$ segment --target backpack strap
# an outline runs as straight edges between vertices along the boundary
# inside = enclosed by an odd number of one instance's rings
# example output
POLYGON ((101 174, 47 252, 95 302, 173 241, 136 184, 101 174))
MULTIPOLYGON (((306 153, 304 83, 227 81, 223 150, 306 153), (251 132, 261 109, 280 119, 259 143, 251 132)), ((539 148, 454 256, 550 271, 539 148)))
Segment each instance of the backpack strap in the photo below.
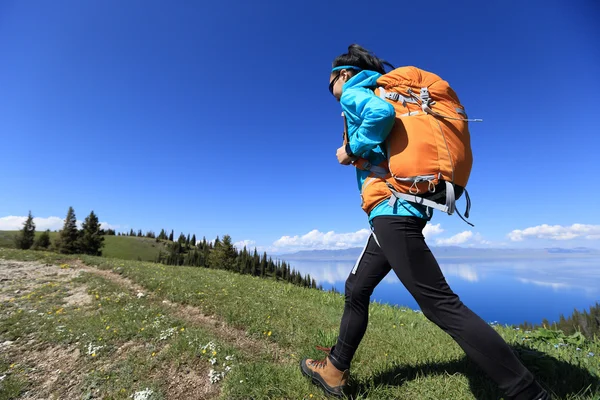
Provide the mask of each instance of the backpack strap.
POLYGON ((394 101, 398 101, 401 100, 401 102, 406 108, 406 103, 408 103, 419 104, 417 100, 411 97, 407 97, 402 95, 402 94, 395 92, 390 92, 386 91, 383 87, 379 87, 380 94, 378 95, 383 99, 389 99, 394 101))
MULTIPOLYGON (((456 202, 453 183, 445 181, 446 185, 445 196, 446 194, 446 204, 441 204, 426 198, 420 196, 399 192, 389 183, 386 184, 392 193, 388 204, 393 207, 397 200, 397 199, 401 199, 435 209, 439 210, 450 215, 456 212, 462 220, 471 226, 475 226, 466 220, 465 217, 468 218, 471 204, 470 198, 466 189, 464 190, 467 201, 467 205, 464 218, 461 214, 456 208, 456 202)), ((427 210, 427 214, 429 215, 429 210, 427 210)))
POLYGON ((370 171, 376 176, 381 178, 385 178, 389 173, 389 172, 386 168, 379 166, 373 164, 367 160, 363 158, 359 158, 351 163, 357 168, 366 171, 370 171))

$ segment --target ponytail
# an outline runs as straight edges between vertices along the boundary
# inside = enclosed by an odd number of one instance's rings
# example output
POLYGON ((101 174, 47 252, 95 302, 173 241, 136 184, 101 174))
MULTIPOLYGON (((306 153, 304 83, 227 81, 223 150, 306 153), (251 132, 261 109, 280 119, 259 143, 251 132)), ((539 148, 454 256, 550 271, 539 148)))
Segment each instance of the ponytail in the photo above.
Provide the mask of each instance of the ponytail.
POLYGON ((357 44, 353 44, 348 47, 348 53, 338 56, 333 63, 333 68, 341 66, 353 66, 362 70, 368 70, 377 72, 382 74, 386 74, 384 66, 388 66, 394 70, 394 66, 386 61, 377 57, 366 49, 357 44))

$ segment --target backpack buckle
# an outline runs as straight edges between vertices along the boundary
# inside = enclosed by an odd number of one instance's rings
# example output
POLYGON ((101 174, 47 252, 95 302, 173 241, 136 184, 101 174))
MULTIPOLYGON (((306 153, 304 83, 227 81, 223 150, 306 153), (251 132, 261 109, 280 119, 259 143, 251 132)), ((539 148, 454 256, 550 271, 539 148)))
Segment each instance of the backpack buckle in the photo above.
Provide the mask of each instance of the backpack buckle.
POLYGON ((391 92, 387 92, 385 96, 387 96, 385 97, 394 101, 398 101, 399 97, 400 99, 400 95, 399 93, 391 92))

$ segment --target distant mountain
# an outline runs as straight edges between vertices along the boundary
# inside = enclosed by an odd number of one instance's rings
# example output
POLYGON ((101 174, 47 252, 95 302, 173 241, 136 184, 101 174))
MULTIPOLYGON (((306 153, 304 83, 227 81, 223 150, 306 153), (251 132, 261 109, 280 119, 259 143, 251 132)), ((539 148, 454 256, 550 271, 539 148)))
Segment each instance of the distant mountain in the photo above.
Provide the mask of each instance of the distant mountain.
POLYGON ((577 247, 575 248, 549 248, 545 249, 550 253, 554 253, 555 254, 559 253, 564 254, 576 254, 574 253, 583 254, 591 254, 599 252, 597 250, 583 247, 577 247))
MULTIPOLYGON (((556 247, 552 248, 528 249, 512 248, 472 248, 456 246, 431 246, 431 250, 436 257, 441 259, 448 258, 472 258, 487 259, 510 258, 531 258, 554 257, 600 256, 600 250, 582 247, 570 248, 560 248, 556 247)), ((355 261, 361 254, 363 248, 357 247, 353 248, 336 250, 304 250, 293 253, 277 255, 276 257, 281 260, 290 261, 355 261)))

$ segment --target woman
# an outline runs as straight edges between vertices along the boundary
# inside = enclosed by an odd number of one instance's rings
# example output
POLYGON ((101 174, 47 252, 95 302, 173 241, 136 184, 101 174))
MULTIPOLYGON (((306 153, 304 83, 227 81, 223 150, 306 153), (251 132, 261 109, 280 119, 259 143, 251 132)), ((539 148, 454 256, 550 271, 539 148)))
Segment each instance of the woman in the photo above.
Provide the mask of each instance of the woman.
MULTIPOLYGON (((498 333, 462 303, 446 282, 437 262, 424 240, 423 230, 432 214, 421 205, 398 199, 394 205, 385 200, 372 208, 368 215, 373 233, 345 284, 345 305, 337 341, 324 360, 302 359, 301 371, 331 394, 341 396, 347 383, 351 362, 367 328, 370 297, 374 289, 387 274, 392 269, 417 302, 425 316, 451 336, 465 352, 506 394, 508 399, 523 400, 541 400, 551 398, 518 359, 498 333)), ((385 73, 384 65, 392 66, 356 44, 351 45, 348 52, 334 59, 329 90, 340 103, 347 122, 347 143, 337 150, 338 161, 345 166, 358 158, 364 158, 374 165, 378 165, 387 158, 381 145, 393 126, 395 119, 394 107, 374 93, 378 78, 385 73)), ((356 168, 358 185, 361 190, 369 172, 356 168)))

